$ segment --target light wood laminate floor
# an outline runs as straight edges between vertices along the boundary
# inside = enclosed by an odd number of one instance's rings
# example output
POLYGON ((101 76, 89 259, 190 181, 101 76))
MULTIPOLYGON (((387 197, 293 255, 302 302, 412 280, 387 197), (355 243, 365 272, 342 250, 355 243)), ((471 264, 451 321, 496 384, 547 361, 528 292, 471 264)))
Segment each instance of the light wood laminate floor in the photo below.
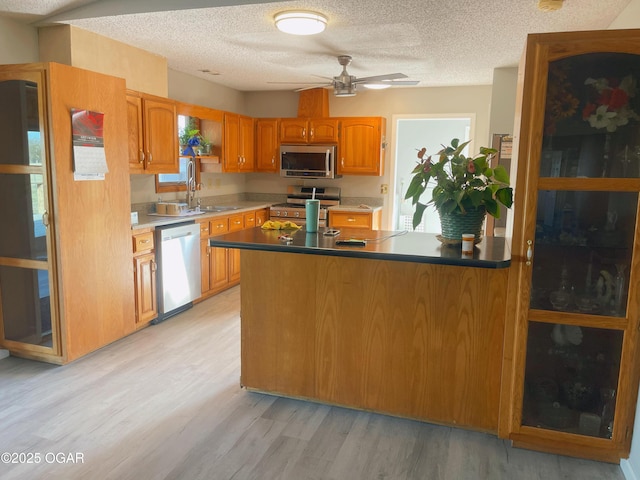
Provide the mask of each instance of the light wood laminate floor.
POLYGON ((472 479, 615 480, 624 478, 619 466, 511 448, 510 443, 490 435, 330 406, 248 392, 239 388, 239 286, 199 304, 190 310, 163 323, 149 327, 69 365, 61 367, 11 357, 0 361, 0 451, 42 455, 39 464, 0 464, 0 476, 3 480, 24 479, 116 479, 120 480, 171 479, 295 479, 379 480, 384 479, 472 479), (57 464, 55 454, 82 454, 84 463, 57 464))

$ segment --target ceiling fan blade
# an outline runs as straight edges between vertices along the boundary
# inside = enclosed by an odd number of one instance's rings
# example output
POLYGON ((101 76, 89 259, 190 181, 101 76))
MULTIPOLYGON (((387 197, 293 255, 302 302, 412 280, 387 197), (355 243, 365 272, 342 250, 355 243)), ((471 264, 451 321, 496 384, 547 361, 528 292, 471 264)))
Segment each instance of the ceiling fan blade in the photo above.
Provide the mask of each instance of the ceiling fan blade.
POLYGON ((411 80, 402 80, 398 81, 384 81, 366 82, 365 86, 366 85, 381 85, 396 86, 400 85, 409 86, 413 85, 414 86, 419 84, 419 81, 411 80))
MULTIPOLYGON (((331 84, 332 83, 322 82, 307 82, 303 81, 297 82, 290 82, 272 81, 268 81, 265 83, 272 84, 279 84, 300 85, 322 85, 320 86, 326 85, 330 86, 331 84)), ((315 87, 311 87, 309 88, 313 88, 315 87)))
POLYGON ((328 84, 324 83, 326 84, 322 84, 319 86, 309 86, 293 90, 295 91, 293 92, 299 92, 316 88, 328 88, 332 86, 332 84, 328 84))
POLYGON ((387 80, 391 80, 404 78, 408 78, 407 75, 400 73, 394 73, 390 74, 366 77, 358 78, 354 81, 357 83, 369 83, 377 81, 387 80))

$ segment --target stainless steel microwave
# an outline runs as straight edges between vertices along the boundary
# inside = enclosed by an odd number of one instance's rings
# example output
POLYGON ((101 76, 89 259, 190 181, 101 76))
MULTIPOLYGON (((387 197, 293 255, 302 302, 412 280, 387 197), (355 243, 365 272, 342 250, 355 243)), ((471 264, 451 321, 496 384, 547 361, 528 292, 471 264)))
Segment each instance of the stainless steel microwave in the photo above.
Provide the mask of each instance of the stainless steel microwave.
POLYGON ((281 145, 280 150, 280 173, 282 177, 297 178, 336 178, 340 176, 336 174, 336 145, 281 145))

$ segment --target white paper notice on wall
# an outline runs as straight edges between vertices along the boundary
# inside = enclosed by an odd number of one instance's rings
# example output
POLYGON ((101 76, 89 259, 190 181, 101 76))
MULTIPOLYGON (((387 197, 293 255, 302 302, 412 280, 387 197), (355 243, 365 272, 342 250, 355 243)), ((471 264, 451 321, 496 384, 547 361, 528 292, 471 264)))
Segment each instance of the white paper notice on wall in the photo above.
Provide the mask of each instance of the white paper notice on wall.
POLYGON ((71 111, 72 121, 73 148, 74 166, 74 180, 104 180, 106 172, 108 174, 108 169, 104 147, 103 126, 104 114, 99 112, 94 112, 86 110, 73 108, 71 111))

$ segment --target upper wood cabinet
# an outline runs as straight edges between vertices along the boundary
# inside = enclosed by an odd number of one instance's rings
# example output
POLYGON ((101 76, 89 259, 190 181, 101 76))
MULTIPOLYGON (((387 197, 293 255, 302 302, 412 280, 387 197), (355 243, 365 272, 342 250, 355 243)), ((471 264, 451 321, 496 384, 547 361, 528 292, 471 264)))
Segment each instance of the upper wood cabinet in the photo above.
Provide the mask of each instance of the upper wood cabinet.
POLYGON ((339 119, 340 127, 340 136, 338 148, 337 174, 342 175, 370 175, 379 176, 383 174, 383 169, 386 141, 386 119, 382 117, 345 117, 339 119))
POLYGON ((256 172, 278 173, 279 169, 279 130, 279 123, 278 119, 256 119, 256 126, 255 148, 256 172))
POLYGON ((255 170, 254 146, 254 122, 253 118, 228 112, 224 113, 224 147, 223 172, 251 172, 255 170))
POLYGON ((314 118, 312 119, 298 118, 292 119, 281 119, 280 124, 280 142, 297 144, 302 143, 313 143, 322 144, 326 143, 330 144, 338 142, 338 118, 314 118))
POLYGON ((515 208, 503 371, 504 399, 509 399, 509 405, 501 409, 501 432, 518 446, 616 463, 629 455, 638 390, 639 366, 638 332, 640 312, 640 227, 638 222, 640 179, 637 146, 640 142, 640 98, 636 93, 636 82, 640 75, 640 30, 612 30, 599 32, 579 32, 529 35, 521 69, 515 152, 517 172, 515 208))
POLYGON ((127 112, 129 133, 128 138, 128 150, 130 173, 177 173, 179 169, 178 157, 176 107, 174 101, 167 99, 127 90, 127 112))

